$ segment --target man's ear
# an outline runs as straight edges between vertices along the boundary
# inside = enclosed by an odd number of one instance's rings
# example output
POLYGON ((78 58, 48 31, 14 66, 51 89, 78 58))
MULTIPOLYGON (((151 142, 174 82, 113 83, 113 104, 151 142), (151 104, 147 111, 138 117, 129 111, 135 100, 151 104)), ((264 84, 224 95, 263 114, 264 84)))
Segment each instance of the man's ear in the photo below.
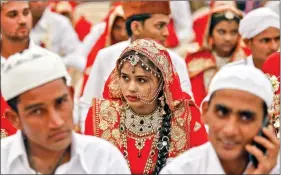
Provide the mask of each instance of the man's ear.
POLYGON ((6 109, 4 113, 5 116, 10 122, 14 127, 20 130, 22 130, 22 124, 19 116, 18 113, 11 109, 6 109))
POLYGON ((243 38, 243 41, 248 48, 252 47, 251 46, 251 39, 249 39, 245 38, 244 40, 243 38))
POLYGON ((136 36, 140 36, 143 29, 142 23, 138 21, 133 21, 132 20, 131 25, 132 34, 136 36))
POLYGON ((207 114, 209 107, 209 102, 205 102, 207 101, 203 102, 202 107, 202 117, 201 118, 204 124, 208 124, 208 119, 207 114))
POLYGON ((70 93, 70 95, 72 99, 73 101, 74 99, 74 94, 75 92, 74 87, 70 86, 69 85, 68 89, 70 93))

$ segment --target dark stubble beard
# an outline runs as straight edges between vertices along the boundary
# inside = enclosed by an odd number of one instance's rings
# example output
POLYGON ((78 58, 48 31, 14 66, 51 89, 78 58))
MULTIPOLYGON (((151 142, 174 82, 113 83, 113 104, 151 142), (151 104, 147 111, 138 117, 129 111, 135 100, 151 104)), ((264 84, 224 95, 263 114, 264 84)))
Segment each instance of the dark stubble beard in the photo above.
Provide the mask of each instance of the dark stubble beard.
POLYGON ((24 36, 20 36, 16 35, 12 36, 7 36, 6 34, 6 37, 10 40, 14 42, 23 42, 29 40, 29 33, 31 32, 28 32, 28 35, 24 36))

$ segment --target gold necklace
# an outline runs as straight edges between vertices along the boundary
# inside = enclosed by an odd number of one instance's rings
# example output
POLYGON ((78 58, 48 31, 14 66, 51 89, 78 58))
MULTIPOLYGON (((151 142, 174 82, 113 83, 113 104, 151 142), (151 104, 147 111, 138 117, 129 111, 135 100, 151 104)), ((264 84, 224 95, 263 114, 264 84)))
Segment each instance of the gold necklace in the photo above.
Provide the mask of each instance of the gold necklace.
MULTIPOLYGON (((121 114, 120 127, 121 138, 121 142, 123 149, 123 154, 126 160, 129 167, 130 169, 130 163, 128 158, 128 154, 127 139, 125 122, 126 114, 124 110, 121 114)), ((157 143, 159 139, 159 131, 157 130, 158 132, 155 134, 149 154, 144 170, 143 174, 149 174, 153 166, 154 168, 155 166, 155 162, 153 162, 153 157, 155 156, 157 149, 157 143)), ((143 145, 142 149, 144 147, 143 145)))
POLYGON ((148 115, 139 115, 135 113, 130 109, 132 108, 127 107, 125 114, 126 115, 125 120, 125 126, 128 131, 138 136, 138 137, 142 137, 150 135, 156 132, 161 123, 162 119, 162 117, 160 111, 160 107, 157 107, 155 111, 148 115))

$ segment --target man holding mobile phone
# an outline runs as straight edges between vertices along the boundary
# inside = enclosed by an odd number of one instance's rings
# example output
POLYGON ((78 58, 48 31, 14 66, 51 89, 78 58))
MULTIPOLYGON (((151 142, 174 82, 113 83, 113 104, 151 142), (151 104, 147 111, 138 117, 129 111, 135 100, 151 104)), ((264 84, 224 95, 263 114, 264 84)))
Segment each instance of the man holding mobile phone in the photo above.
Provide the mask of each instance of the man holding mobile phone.
POLYGON ((165 167, 160 174, 253 174, 280 174, 279 155, 280 144, 272 126, 263 127, 264 123, 268 116, 268 109, 271 105, 273 98, 272 87, 268 78, 258 68, 243 65, 231 66, 220 70, 211 81, 209 92, 201 105, 203 121, 209 126, 209 142, 201 146, 192 149, 184 153, 177 158, 165 167), (257 167, 254 166, 249 157, 255 156, 258 162, 257 167), (253 145, 253 141, 266 149, 265 154, 257 147, 253 145), (260 129, 265 137, 258 136, 260 129))

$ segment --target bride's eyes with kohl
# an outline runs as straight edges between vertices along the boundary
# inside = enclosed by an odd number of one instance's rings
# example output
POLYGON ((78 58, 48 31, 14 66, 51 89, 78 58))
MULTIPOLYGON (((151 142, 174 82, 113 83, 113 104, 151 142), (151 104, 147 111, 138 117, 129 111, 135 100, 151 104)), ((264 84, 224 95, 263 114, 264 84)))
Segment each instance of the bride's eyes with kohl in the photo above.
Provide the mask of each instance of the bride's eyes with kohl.
POLYGON ((128 76, 124 75, 123 73, 121 76, 121 77, 123 80, 128 81, 129 80, 128 76))
POLYGON ((137 81, 141 83, 146 83, 148 81, 146 79, 142 78, 137 78, 137 81))

